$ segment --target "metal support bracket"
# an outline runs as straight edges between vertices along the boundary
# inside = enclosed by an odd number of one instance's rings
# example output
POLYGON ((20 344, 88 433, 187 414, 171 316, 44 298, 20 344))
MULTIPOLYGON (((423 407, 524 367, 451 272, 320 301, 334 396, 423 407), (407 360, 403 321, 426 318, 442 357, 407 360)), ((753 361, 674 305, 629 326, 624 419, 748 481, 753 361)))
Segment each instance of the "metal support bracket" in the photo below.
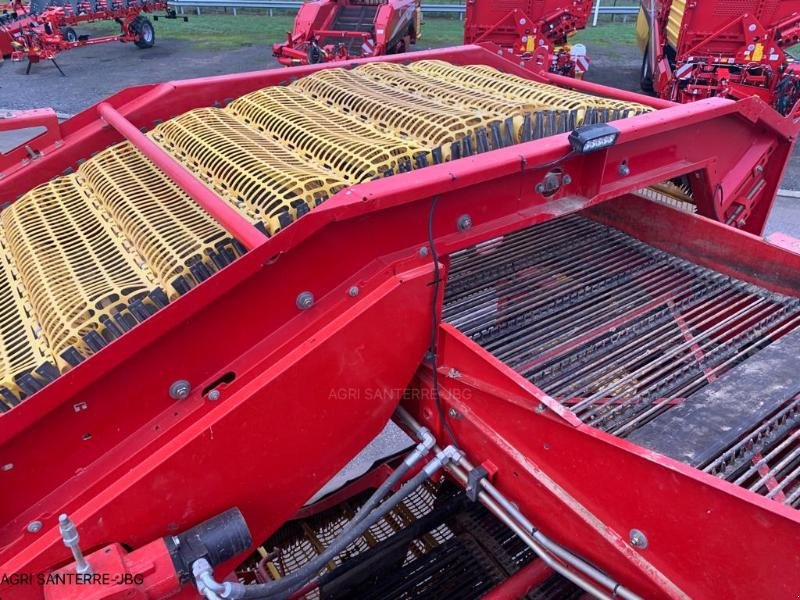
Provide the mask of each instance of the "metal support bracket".
POLYGON ((478 495, 481 490, 481 486, 480 482, 488 477, 488 471, 482 466, 478 466, 468 471, 467 476, 466 495, 470 501, 475 502, 478 500, 478 495))

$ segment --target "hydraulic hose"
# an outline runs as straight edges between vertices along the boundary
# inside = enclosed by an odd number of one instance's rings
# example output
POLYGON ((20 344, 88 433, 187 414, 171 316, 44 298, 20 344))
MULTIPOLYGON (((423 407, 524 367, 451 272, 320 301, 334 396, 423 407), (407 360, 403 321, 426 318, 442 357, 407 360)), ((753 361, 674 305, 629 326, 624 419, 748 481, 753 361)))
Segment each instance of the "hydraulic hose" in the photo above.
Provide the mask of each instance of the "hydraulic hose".
POLYGON ((358 511, 353 520, 344 528, 343 533, 357 524, 371 512, 389 492, 407 473, 416 463, 429 453, 435 444, 435 438, 424 426, 418 433, 421 441, 415 448, 380 486, 375 491, 358 511))
MULTIPOLYGON (((374 508, 363 510, 322 553, 300 569, 279 580, 263 584, 245 585, 227 582, 219 595, 223 599, 255 599, 284 600, 302 588, 310 580, 316 578, 320 570, 369 528, 384 516, 412 492, 449 462, 461 460, 462 454, 454 447, 450 446, 437 452, 435 457, 418 473, 410 479, 380 505, 373 507, 382 497, 377 493, 383 489, 388 490, 393 484, 390 479, 398 480, 402 475, 388 479, 371 497, 368 503, 374 508)), ((434 446, 434 440, 425 429, 419 433, 423 440, 398 469, 403 468, 405 473, 434 446)), ((212 577, 212 581, 203 581, 203 592, 207 590, 217 592, 212 577)), ((205 565, 199 565, 196 576, 205 570, 205 565)))
POLYGON ((310 579, 314 578, 322 568, 387 513, 431 476, 430 470, 425 468, 409 480, 396 492, 371 512, 363 517, 345 532, 339 536, 327 547, 325 551, 309 562, 300 569, 280 580, 269 583, 243 586, 242 595, 237 595, 235 590, 230 597, 251 600, 261 599, 266 600, 283 600, 299 589, 310 579))

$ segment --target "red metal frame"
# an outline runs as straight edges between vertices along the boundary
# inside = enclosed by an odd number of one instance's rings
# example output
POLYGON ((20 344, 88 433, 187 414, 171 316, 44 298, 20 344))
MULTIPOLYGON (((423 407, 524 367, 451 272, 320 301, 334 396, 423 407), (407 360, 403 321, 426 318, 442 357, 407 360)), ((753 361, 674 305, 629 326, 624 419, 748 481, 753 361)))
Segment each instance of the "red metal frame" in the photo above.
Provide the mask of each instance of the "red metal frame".
MULTIPOLYGON (((116 541, 136 549, 163 535, 183 530, 234 505, 242 510, 256 540, 263 540, 293 514, 383 427, 423 359, 430 337, 432 264, 418 249, 426 243, 431 198, 440 198, 433 223, 436 247, 441 256, 521 227, 603 203, 653 183, 690 173, 700 212, 722 222, 738 200, 735 190, 757 170, 761 156, 748 148, 769 148, 771 159, 759 173, 763 198, 748 214, 747 229, 760 231, 798 127, 754 98, 737 102, 714 99, 615 122, 620 133, 617 145, 591 155, 571 155, 565 134, 354 186, 334 196, 67 373, 0 418, 0 486, 17 492, 3 497, 0 510, 0 572, 38 572, 70 562, 54 520, 66 511, 78 525, 86 552, 116 541), (538 166, 558 158, 573 181, 546 198, 534 191, 549 169, 538 166), (194 387, 188 398, 176 402, 167 394, 171 382, 186 378, 194 387), (296 297, 307 289, 318 299, 310 310, 298 311, 296 297), (463 213, 471 214, 472 228, 461 232, 456 223, 463 213), (34 519, 43 522, 42 530, 31 534, 26 527, 34 519), (222 392, 215 402, 205 396, 212 387, 222 392), (719 203, 718 185, 727 192, 719 203)), ((322 68, 318 65, 127 89, 61 125, 63 144, 26 165, 13 164, 0 189, 1 198, 9 200, 123 137, 103 121, 100 111, 130 133, 128 122, 137 130, 196 106, 211 106, 260 87, 282 83, 322 68)), ((797 293, 800 258, 731 229, 626 198, 625 203, 665 225, 633 219, 649 242, 693 249, 692 259, 780 290, 797 293), (767 272, 755 268, 765 259, 779 262, 767 272)), ((660 593, 696 567, 676 574, 659 560, 664 577, 651 571, 598 522, 591 528, 566 511, 556 536, 640 589, 660 593)), ((757 509, 779 528, 771 531, 773 545, 796 535, 796 516, 667 461, 667 471, 681 474, 686 502, 698 500, 726 506, 731 495, 750 525, 736 529, 757 539, 767 533, 753 517, 757 509)), ((647 469, 665 459, 640 456, 624 443, 546 415, 541 417, 596 460, 609 460, 621 453, 619 477, 659 479, 647 469)), ((529 435, 521 456, 506 445, 497 450, 498 485, 539 518, 533 498, 546 498, 540 482, 510 475, 513 459, 539 460, 529 435)), ((509 413, 511 421, 493 422, 494 434, 467 420, 457 426, 468 450, 481 460, 492 443, 522 428, 518 405, 500 403, 496 416, 509 413)), ((492 48, 469 46, 382 59, 397 60, 440 58, 457 64, 484 63, 533 79, 547 80, 498 56, 492 48)), ((604 505, 613 488, 597 493, 597 518, 617 527, 620 517, 604 505)), ((41 598, 41 589, 0 586, 0 596, 41 598)), ((668 556, 682 549, 685 537, 665 536, 668 556)), ((458 340, 445 344, 444 364, 452 363, 458 340)), ((608 214, 625 227, 625 210, 608 214)), ((728 574, 735 583, 749 573, 744 570, 728 574)), ((543 505, 565 510, 559 498, 543 505)), ((632 97, 606 89, 606 96, 632 97)), ((792 562, 790 551, 776 565, 792 562)), ((566 80, 580 90, 588 84, 566 80)), ((423 406, 418 418, 429 421, 423 406)))
POLYGON ((43 132, 33 135, 28 141, 0 155, 0 173, 4 174, 4 165, 16 165, 25 166, 42 157, 42 152, 46 149, 61 147, 62 141, 61 132, 56 112, 49 108, 23 111, 11 117, 0 119, 0 131, 12 131, 26 129, 45 128, 43 132))
MULTIPOLYGON (((560 405, 451 326, 440 325, 439 389, 446 415, 452 408, 459 417, 447 419, 459 444, 475 461, 488 461, 498 467, 492 482, 543 532, 596 563, 646 598, 788 598, 800 588, 800 557, 795 548, 800 529, 799 512, 579 422, 560 405), (632 527, 647 532, 649 543, 645 550, 635 550, 626 539, 632 527)), ((626 196, 588 210, 586 214, 663 249, 728 274, 796 295, 800 294, 800 257, 708 220, 672 210, 634 196, 626 196)), ((406 406, 443 441, 447 440, 429 393, 419 393, 406 406)), ((430 391, 430 370, 423 368, 414 386, 430 391)))

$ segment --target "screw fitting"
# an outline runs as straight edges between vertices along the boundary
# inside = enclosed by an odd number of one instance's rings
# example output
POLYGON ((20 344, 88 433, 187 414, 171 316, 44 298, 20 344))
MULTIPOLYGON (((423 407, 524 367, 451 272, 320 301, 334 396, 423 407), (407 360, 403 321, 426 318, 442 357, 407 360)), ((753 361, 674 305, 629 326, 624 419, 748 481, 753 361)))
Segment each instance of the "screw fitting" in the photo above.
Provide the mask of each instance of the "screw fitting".
POLYGON ((297 296, 296 303, 297 308, 301 310, 307 310, 313 307, 315 299, 313 293, 309 291, 304 291, 297 296))
POLYGON ((191 391, 191 384, 186 380, 177 380, 170 385, 169 392, 170 397, 176 400, 182 400, 188 397, 191 391))
POLYGON ((639 549, 645 549, 648 545, 648 541, 646 535, 641 531, 637 529, 631 529, 629 535, 629 539, 632 546, 639 549))

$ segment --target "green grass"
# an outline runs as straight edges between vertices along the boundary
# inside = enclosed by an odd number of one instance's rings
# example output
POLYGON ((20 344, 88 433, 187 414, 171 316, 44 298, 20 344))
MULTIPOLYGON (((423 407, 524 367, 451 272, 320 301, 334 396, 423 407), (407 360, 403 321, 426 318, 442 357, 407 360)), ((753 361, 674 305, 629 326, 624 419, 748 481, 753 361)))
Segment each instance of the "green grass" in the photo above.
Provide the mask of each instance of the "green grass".
POLYGON ((422 29, 422 36, 418 44, 424 47, 440 47, 457 45, 463 43, 463 21, 456 18, 438 18, 428 17, 424 19, 422 29))
MULTIPOLYGON (((156 43, 161 39, 173 39, 189 41, 201 49, 222 49, 272 43, 285 40, 287 31, 291 30, 294 18, 288 15, 276 15, 272 17, 264 15, 242 15, 235 17, 231 15, 204 15, 199 17, 189 15, 189 21, 185 23, 182 19, 172 20, 160 18, 158 22, 154 23, 156 31, 156 43)), ((114 22, 98 22, 79 27, 80 32, 85 30, 93 35, 102 35, 116 32, 119 28, 114 22)))
MULTIPOLYGON (((261 44, 268 45, 285 39, 286 32, 292 29, 293 16, 284 14, 270 17, 264 14, 241 14, 235 17, 228 13, 198 16, 189 15, 189 21, 160 19, 156 24, 156 39, 175 39, 189 41, 199 48, 210 49, 222 49, 261 44)), ((591 49, 596 48, 609 49, 635 43, 635 27, 631 24, 612 23, 581 31, 571 40, 575 43, 582 43, 591 49)), ((456 18, 437 18, 429 17, 425 19, 420 47, 439 47, 461 44, 463 37, 463 21, 456 18)), ((86 32, 96 36, 114 33, 119 29, 113 22, 102 22, 84 25, 78 28, 79 32, 86 32)))
POLYGON ((581 43, 585 45, 589 48, 601 48, 605 49, 617 47, 636 45, 636 34, 635 25, 632 21, 628 23, 611 23, 601 24, 596 27, 588 27, 584 30, 578 31, 574 37, 570 39, 571 43, 581 43))

